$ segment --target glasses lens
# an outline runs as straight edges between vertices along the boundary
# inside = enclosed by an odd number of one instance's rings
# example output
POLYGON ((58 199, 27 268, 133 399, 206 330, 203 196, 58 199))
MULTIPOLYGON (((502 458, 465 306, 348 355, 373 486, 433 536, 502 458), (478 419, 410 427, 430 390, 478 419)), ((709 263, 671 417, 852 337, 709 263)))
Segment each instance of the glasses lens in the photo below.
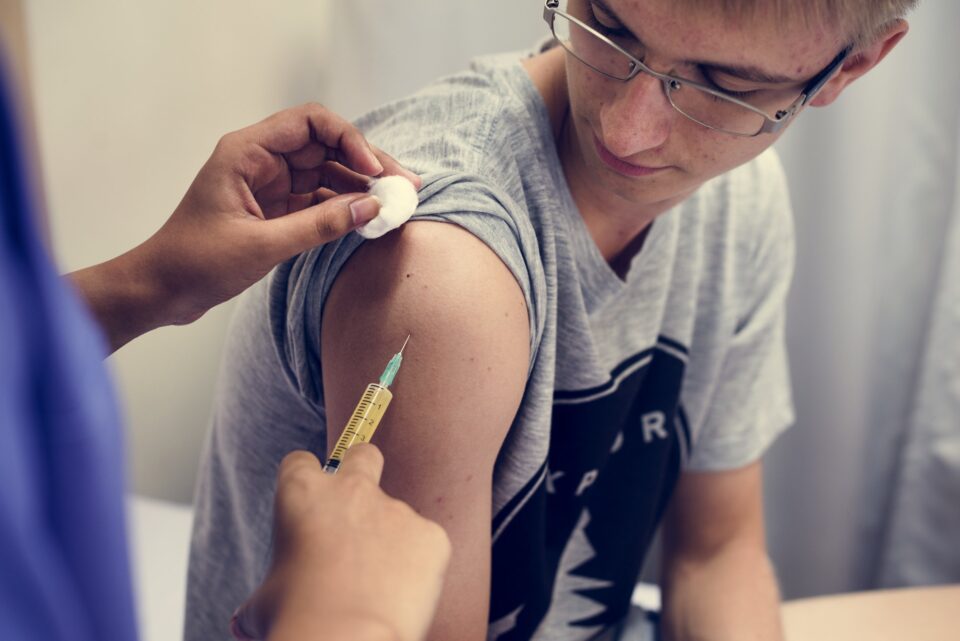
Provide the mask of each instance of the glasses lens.
POLYGON ((630 77, 633 67, 632 61, 619 50, 593 33, 574 19, 572 20, 558 13, 554 13, 553 20, 553 32, 555 37, 564 48, 582 62, 602 73, 611 77, 624 80, 630 77))
POLYGON ((765 119, 762 115, 740 104, 712 94, 691 85, 685 84, 681 81, 670 81, 667 83, 669 100, 676 109, 693 120, 709 127, 740 135, 754 135, 762 129, 765 119))
MULTIPOLYGON (((698 77, 672 79, 655 74, 663 82, 670 101, 674 108, 687 117, 705 126, 737 135, 753 136, 762 130, 767 119, 759 112, 773 113, 791 104, 797 97, 796 89, 752 91, 740 100, 754 107, 757 111, 725 97, 713 94, 696 86, 710 83, 706 78, 698 77)), ((617 41, 618 36, 605 36, 600 33, 602 26, 596 26, 597 20, 587 2, 567 2, 568 16, 554 11, 552 23, 554 36, 567 51, 582 62, 603 74, 616 79, 629 80, 637 64, 617 46, 624 48, 631 45, 617 41)), ((651 73, 641 66, 641 72, 651 73)))

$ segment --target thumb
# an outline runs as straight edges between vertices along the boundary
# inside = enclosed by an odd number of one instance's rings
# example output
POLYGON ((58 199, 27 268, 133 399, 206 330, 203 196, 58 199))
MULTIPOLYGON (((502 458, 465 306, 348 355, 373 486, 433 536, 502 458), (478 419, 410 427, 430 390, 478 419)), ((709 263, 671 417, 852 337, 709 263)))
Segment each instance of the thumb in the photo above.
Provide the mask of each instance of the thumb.
POLYGON ((345 194, 328 199, 322 203, 264 222, 270 230, 272 244, 283 260, 322 244, 338 239, 377 216, 381 206, 378 197, 365 194, 345 194))

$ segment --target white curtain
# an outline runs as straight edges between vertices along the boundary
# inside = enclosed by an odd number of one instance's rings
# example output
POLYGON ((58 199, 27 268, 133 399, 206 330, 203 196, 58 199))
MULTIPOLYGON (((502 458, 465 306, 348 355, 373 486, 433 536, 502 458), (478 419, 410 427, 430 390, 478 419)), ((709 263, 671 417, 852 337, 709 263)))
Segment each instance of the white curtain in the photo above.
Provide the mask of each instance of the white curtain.
POLYGON ((960 581, 960 186, 960 171, 954 185, 953 213, 940 272, 936 297, 912 411, 899 454, 899 477, 893 491, 887 524, 886 538, 880 554, 879 578, 883 585, 909 585, 960 581))
POLYGON ((956 185, 960 104, 960 77, 955 66, 960 57, 960 4, 949 0, 924 0, 910 19, 912 31, 879 67, 850 87, 833 107, 807 111, 778 145, 790 176, 797 225, 798 265, 791 299, 788 331, 798 415, 798 424, 777 443, 766 460, 768 524, 772 551, 787 597, 893 585, 960 580, 960 389, 957 368, 960 363, 960 227, 956 185))

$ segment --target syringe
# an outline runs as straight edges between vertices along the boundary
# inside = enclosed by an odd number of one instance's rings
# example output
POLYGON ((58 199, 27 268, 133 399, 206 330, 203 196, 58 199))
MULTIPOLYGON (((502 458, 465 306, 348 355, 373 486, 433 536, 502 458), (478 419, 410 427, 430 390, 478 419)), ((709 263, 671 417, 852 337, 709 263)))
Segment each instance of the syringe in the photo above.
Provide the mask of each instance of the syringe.
POLYGON ((378 382, 369 384, 344 429, 323 469, 325 473, 333 474, 337 472, 348 449, 356 442, 369 442, 378 426, 393 396, 389 388, 402 363, 402 354, 410 337, 408 336, 399 352, 390 359, 378 382))

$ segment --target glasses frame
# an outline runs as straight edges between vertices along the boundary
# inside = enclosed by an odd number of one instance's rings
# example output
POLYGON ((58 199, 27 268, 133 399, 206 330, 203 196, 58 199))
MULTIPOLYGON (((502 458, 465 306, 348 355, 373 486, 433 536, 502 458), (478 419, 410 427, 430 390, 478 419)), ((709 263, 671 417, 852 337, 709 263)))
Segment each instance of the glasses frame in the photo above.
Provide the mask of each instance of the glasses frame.
POLYGON ((546 0, 543 12, 543 18, 557 41, 564 49, 578 60, 600 74, 613 79, 626 82, 643 72, 661 81, 665 95, 673 108, 683 116, 707 128, 740 137, 753 137, 765 133, 776 133, 786 126, 805 104, 814 98, 852 51, 852 45, 846 47, 821 71, 817 74, 805 85, 797 99, 790 105, 772 115, 737 98, 698 82, 658 72, 648 67, 640 60, 625 50, 609 38, 578 19, 559 9, 560 0, 546 0), (759 130, 751 134, 728 130, 705 123, 681 110, 673 101, 672 93, 685 85, 691 87, 745 108, 764 118, 764 122, 759 130), (569 48, 557 37, 554 27, 554 19, 557 14, 582 28, 627 58, 630 63, 630 72, 626 77, 616 76, 599 69, 582 58, 569 48))

